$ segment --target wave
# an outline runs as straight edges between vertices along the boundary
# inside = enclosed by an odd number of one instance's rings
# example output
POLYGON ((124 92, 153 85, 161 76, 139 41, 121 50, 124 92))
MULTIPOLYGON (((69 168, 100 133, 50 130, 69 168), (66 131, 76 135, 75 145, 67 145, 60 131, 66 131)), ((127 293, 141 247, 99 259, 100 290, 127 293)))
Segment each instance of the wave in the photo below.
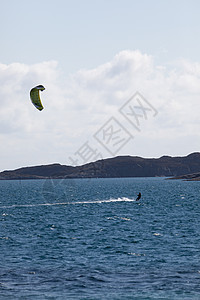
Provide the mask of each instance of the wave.
POLYGON ((11 208, 35 207, 44 206, 52 206, 65 205, 69 205, 86 204, 98 204, 103 203, 120 202, 134 202, 137 200, 128 198, 125 197, 121 197, 123 198, 118 198, 116 199, 114 198, 102 200, 81 201, 65 202, 44 203, 34 204, 16 204, 5 206, 1 206, 0 209, 11 208))

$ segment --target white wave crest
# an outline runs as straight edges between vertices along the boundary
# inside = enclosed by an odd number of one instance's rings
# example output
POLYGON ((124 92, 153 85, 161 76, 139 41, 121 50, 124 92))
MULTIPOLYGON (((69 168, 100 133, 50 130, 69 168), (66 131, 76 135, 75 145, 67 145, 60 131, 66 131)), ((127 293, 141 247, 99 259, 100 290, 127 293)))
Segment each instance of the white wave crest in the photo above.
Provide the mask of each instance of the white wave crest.
POLYGON ((64 205, 69 205, 86 204, 98 204, 103 203, 120 202, 133 202, 136 200, 125 197, 121 197, 123 198, 116 198, 118 199, 113 198, 102 200, 96 200, 82 201, 64 202, 45 203, 33 204, 15 204, 6 206, 2 206, 0 207, 1 209, 6 208, 13 208, 28 207, 32 207, 47 206, 64 205))

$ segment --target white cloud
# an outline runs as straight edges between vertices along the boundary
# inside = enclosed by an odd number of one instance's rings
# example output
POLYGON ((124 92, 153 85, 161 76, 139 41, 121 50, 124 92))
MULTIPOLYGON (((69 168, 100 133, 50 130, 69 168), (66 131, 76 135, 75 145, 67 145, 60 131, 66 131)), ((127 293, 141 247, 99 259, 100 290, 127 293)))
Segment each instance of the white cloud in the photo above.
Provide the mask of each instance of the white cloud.
MULTIPOLYGON (((200 63, 181 60, 174 62, 169 66, 156 66, 153 57, 138 51, 121 51, 111 61, 90 70, 81 70, 65 79, 56 61, 45 62, 32 65, 27 65, 16 63, 8 65, 0 64, 0 82, 1 86, 0 93, 0 132, 1 150, 0 169, 14 168, 22 166, 56 162, 69 163, 68 157, 73 154, 88 140, 94 143, 93 134, 112 116, 116 117, 126 128, 134 134, 135 138, 133 142, 129 142, 118 154, 125 154, 147 156, 159 156, 164 154, 175 155, 196 151, 200 140, 199 128, 200 124, 199 117, 200 103, 199 99, 200 85, 200 63), (158 115, 154 118, 150 118, 143 123, 141 133, 134 132, 131 126, 120 114, 118 110, 137 90, 158 110, 158 115), (42 83, 47 89, 40 94, 45 109, 41 112, 37 111, 30 102, 29 91, 32 87, 42 83)), ((94 145, 106 156, 111 156, 99 144, 94 145)))

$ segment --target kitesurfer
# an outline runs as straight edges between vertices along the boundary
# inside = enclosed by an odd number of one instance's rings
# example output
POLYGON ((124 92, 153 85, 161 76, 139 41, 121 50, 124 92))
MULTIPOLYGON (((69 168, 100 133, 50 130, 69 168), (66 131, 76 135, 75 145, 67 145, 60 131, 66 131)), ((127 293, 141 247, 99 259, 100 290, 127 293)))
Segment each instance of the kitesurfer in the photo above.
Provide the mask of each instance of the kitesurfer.
POLYGON ((139 191, 139 195, 138 193, 136 200, 137 202, 141 197, 141 193, 139 191))

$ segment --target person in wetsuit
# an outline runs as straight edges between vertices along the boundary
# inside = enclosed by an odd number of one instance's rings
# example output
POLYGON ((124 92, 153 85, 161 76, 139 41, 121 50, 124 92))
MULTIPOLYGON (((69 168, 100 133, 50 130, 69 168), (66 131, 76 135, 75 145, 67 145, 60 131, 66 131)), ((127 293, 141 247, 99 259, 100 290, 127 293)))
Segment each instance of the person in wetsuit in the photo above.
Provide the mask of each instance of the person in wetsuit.
POLYGON ((138 193, 136 200, 137 202, 141 197, 141 193, 139 191, 139 195, 138 193))

